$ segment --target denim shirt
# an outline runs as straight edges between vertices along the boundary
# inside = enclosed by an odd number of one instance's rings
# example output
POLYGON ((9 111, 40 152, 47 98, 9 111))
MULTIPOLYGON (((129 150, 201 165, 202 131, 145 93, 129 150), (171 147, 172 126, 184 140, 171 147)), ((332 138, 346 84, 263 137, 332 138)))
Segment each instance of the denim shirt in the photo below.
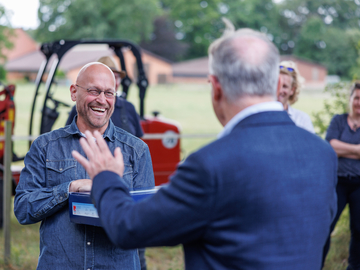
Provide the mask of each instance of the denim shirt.
MULTIPOLYGON (((90 178, 83 167, 72 157, 71 151, 76 150, 83 155, 85 155, 80 145, 79 141, 81 134, 77 127, 75 118, 71 125, 42 135, 35 140, 25 158, 25 167, 21 174, 14 201, 14 212, 20 224, 31 224, 41 221, 40 232, 40 252, 38 264, 38 269, 141 269, 136 249, 124 250, 113 245, 102 228, 88 225, 78 224, 70 222, 68 206, 69 186, 73 180, 90 178)), ((123 155, 125 168, 123 177, 129 189, 150 188, 154 187, 154 178, 149 150, 146 144, 141 140, 114 125, 111 121, 103 136, 113 154, 116 147, 120 147, 123 155)))

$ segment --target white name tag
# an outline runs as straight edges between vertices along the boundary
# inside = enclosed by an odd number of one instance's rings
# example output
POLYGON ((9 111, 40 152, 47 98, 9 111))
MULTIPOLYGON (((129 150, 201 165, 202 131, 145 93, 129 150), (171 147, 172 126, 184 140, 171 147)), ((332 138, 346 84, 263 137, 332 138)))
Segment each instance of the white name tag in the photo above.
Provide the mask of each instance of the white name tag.
POLYGON ((73 215, 80 216, 90 217, 97 218, 99 217, 98 214, 97 210, 93 204, 79 203, 73 202, 72 205, 72 211, 73 215))

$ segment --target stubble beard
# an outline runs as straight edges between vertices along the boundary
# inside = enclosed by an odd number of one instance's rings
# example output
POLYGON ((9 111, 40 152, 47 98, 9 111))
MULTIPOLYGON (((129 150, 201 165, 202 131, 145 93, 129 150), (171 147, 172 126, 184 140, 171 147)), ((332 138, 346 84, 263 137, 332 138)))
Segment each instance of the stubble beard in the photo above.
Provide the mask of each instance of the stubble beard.
POLYGON ((107 107, 106 109, 106 114, 104 117, 103 121, 99 122, 101 121, 97 119, 92 119, 92 118, 88 116, 91 112, 93 110, 89 107, 91 107, 91 104, 88 104, 88 105, 78 109, 78 115, 84 120, 85 124, 92 128, 93 129, 99 129, 105 126, 109 121, 111 114, 108 116, 109 111, 107 107), (88 109, 89 113, 89 114, 86 113, 88 109))

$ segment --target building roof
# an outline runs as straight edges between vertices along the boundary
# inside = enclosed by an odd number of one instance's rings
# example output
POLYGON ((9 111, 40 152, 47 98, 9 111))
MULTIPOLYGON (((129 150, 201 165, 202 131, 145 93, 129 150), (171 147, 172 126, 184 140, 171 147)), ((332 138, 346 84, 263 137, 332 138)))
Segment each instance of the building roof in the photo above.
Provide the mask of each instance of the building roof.
POLYGON ((180 62, 172 65, 173 71, 173 76, 176 77, 205 77, 207 76, 209 72, 208 67, 208 56, 200 58, 180 62))
MULTIPOLYGON (((185 61, 180 62, 172 65, 173 71, 173 76, 176 77, 205 77, 207 76, 209 72, 208 65, 208 57, 206 56, 207 57, 203 57, 185 61)), ((307 65, 310 65, 318 67, 326 70, 326 67, 320 64, 316 63, 291 55, 281 55, 280 58, 281 61, 287 60, 291 60, 295 62, 301 62, 307 65)))
POLYGON ((173 64, 174 63, 170 60, 158 55, 151 52, 142 48, 141 49, 142 53, 144 53, 154 57, 160 60, 169 64, 173 64))
POLYGON ((315 62, 296 56, 292 55, 281 55, 280 58, 281 61, 286 61, 301 62, 305 64, 315 66, 319 68, 327 70, 327 68, 325 66, 315 62))
MULTIPOLYGON (((81 67, 87 63, 95 61, 101 57, 114 54, 113 50, 109 48, 107 44, 83 44, 76 46, 67 52, 63 57, 59 65, 59 69, 65 72, 76 68, 81 67)), ((45 57, 41 51, 37 50, 38 51, 32 52, 12 60, 8 61, 5 65, 5 69, 9 72, 37 72, 43 60, 45 60, 45 57)), ((144 54, 148 54, 159 59, 168 63, 172 63, 167 60, 145 50, 141 50, 144 54)), ((48 69, 50 68, 54 59, 51 59, 48 65, 48 69)))

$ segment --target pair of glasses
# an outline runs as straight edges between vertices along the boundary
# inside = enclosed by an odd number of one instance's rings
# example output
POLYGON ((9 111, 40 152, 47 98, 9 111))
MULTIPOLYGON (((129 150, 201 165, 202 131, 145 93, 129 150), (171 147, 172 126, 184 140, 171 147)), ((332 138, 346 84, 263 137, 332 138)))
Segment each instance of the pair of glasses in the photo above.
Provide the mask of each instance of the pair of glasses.
POLYGON ((92 96, 98 96, 102 93, 104 93, 105 97, 111 99, 115 97, 116 93, 117 92, 111 91, 103 91, 95 88, 91 88, 91 87, 87 89, 87 88, 81 86, 76 84, 76 86, 81 88, 87 91, 88 94, 92 96))
POLYGON ((280 65, 279 68, 281 69, 285 69, 289 71, 290 72, 294 72, 294 68, 288 67, 287 67, 280 65))

